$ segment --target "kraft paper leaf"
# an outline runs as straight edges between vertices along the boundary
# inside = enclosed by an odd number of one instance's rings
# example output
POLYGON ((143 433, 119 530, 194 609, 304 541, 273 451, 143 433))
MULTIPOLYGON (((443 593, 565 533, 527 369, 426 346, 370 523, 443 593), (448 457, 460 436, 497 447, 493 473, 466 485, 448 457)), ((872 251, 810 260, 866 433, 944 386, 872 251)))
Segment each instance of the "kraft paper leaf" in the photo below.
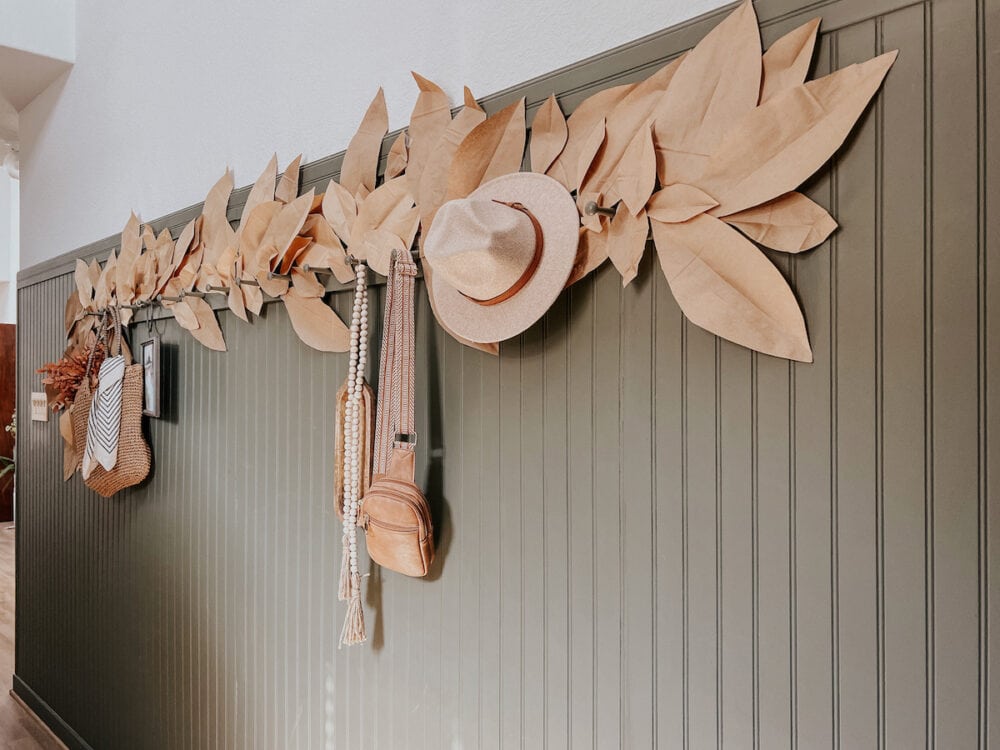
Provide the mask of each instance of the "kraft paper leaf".
POLYGON ((586 192, 581 192, 577 198, 577 206, 583 227, 595 233, 601 233, 607 220, 606 216, 600 213, 590 214, 586 214, 586 206, 592 202, 600 206, 603 204, 603 198, 601 194, 597 192, 590 193, 586 192))
MULTIPOLYGON (((134 302, 147 301, 156 292, 158 280, 157 267, 157 257, 155 253, 147 251, 136 260, 134 280, 135 286, 133 298, 134 302)), ((128 323, 124 313, 133 310, 122 310, 122 323, 128 323)))
POLYGON ((851 65, 826 76, 780 92, 742 119, 713 154, 698 185, 716 198, 720 205, 710 213, 716 216, 725 216, 766 202, 796 188, 817 170, 842 144, 880 85, 898 54, 893 51, 863 63, 851 65))
POLYGON ((226 214, 229 201, 234 185, 233 171, 228 170, 212 188, 205 201, 202 213, 203 218, 201 238, 205 249, 203 262, 214 267, 226 248, 235 245, 235 233, 230 224, 226 214))
POLYGON ((246 310, 246 305, 242 285, 235 280, 242 278, 243 272, 243 257, 238 257, 234 259, 232 278, 229 284, 229 288, 227 296, 227 306, 234 314, 245 322, 249 322, 246 310))
POLYGON ((385 238, 373 232, 383 230, 398 238, 405 250, 412 242, 419 219, 413 198, 409 191, 409 183, 404 175, 385 182, 360 205, 357 219, 354 224, 348 250, 358 258, 367 259, 373 270, 385 276, 388 271, 388 261, 382 257, 380 245, 385 238), (369 251, 374 248, 376 252, 369 258, 369 251))
POLYGON ((95 298, 94 303, 98 311, 109 306, 112 297, 114 293, 114 281, 116 277, 117 259, 113 249, 95 286, 95 298))
POLYGON ((64 310, 64 329, 68 337, 77 320, 81 318, 83 313, 83 309, 78 294, 70 294, 67 300, 64 310))
POLYGON ((226 347, 222 333, 214 312, 210 305, 203 299, 196 297, 186 297, 178 306, 187 305, 197 318, 199 324, 196 329, 190 330, 193 336, 206 347, 215 351, 226 351, 226 347))
POLYGON ((411 192, 419 199, 419 188, 424 167, 445 129, 451 121, 451 113, 448 98, 440 87, 415 72, 411 73, 420 91, 411 116, 408 130, 409 136, 409 155, 406 172, 411 192))
MULTIPOLYGON (((331 180, 325 193, 322 206, 323 214, 341 241, 345 244, 349 243, 354 223, 358 213, 358 208, 354 196, 340 185, 331 180)), ((413 184, 412 170, 407 177, 409 184, 413 184)))
MULTIPOLYGON (((606 136, 606 120, 602 118, 594 124, 591 131, 581 145, 578 154, 578 161, 575 173, 580 181, 584 179, 593 161, 603 144, 606 136)), ((571 187, 579 193, 590 192, 598 193, 601 191, 586 191, 581 189, 581 184, 577 183, 571 187)))
POLYGON ((88 265, 82 259, 77 259, 74 273, 74 277, 79 301, 83 309, 92 309, 93 295, 93 283, 91 279, 88 265))
POLYGON ((608 233, 596 233, 581 226, 579 233, 579 241, 576 259, 569 278, 566 284, 567 287, 577 282, 604 263, 609 258, 608 245, 608 233))
POLYGON ((195 231, 197 220, 191 220, 184 228, 178 238, 174 246, 174 251, 171 263, 171 273, 176 272, 180 267, 184 259, 187 255, 191 247, 195 231))
POLYGON ((260 204, 274 201, 275 197, 277 166, 277 157, 275 153, 271 158, 264 170, 252 187, 242 211, 239 226, 236 231, 238 240, 253 210, 260 204))
POLYGON ((135 267, 141 251, 140 226, 139 220, 133 211, 121 235, 121 244, 116 271, 115 282, 116 296, 120 304, 130 304, 134 301, 135 273, 135 267))
POLYGON ((566 120, 560 108, 556 98, 553 93, 540 107, 532 123, 529 149, 531 168, 533 172, 544 174, 558 157, 566 145, 568 134, 566 120))
POLYGON ((282 206, 270 223, 260 244, 261 248, 272 248, 277 251, 277 257, 281 258, 289 248, 306 220, 314 195, 314 189, 309 192, 282 206))
POLYGON ((356 256, 364 259, 369 267, 376 272, 382 275, 388 275, 391 256, 393 250, 405 252, 407 248, 401 238, 386 229, 372 229, 365 232, 354 247, 356 252, 361 254, 356 256))
POLYGON ((316 274, 304 271, 300 268, 293 268, 291 271, 291 277, 292 288, 299 294, 304 297, 323 297, 326 291, 324 285, 318 281, 316 274))
MULTIPOLYGON (((242 285, 240 288, 242 289, 244 302, 247 310, 255 315, 259 315, 263 305, 263 293, 259 286, 249 285, 242 285)), ((241 278, 246 281, 254 281, 253 277, 244 270, 242 273, 241 278)))
POLYGON ((91 283, 91 285, 95 287, 101 276, 102 268, 98 261, 95 259, 91 261, 88 267, 88 273, 91 283))
POLYGON ((278 269, 280 273, 285 274, 289 273, 295 261, 312 243, 312 238, 300 236, 295 236, 292 240, 281 261, 278 269))
POLYGON ((820 19, 816 18, 786 34, 770 46, 762 57, 762 78, 760 100, 761 105, 779 92, 801 84, 805 81, 810 65, 819 26, 820 19))
POLYGON ((476 102, 470 91, 466 88, 466 104, 445 129, 439 138, 437 146, 428 159, 421 178, 418 192, 421 223, 425 235, 429 230, 434 216, 439 208, 445 202, 448 186, 449 173, 459 147, 463 140, 478 126, 486 120, 486 115, 476 102))
POLYGON ((381 143, 388 130, 389 121, 383 89, 380 87, 368 108, 356 133, 350 141, 342 163, 339 183, 353 195, 363 186, 370 192, 375 188, 381 143))
POLYGON ((668 64, 629 91, 606 117, 606 139, 583 181, 582 190, 602 192, 609 204, 614 204, 628 192, 627 206, 634 216, 643 207, 655 184, 656 162, 650 125, 670 83, 684 57, 680 57, 668 64), (637 193, 643 193, 648 182, 649 190, 643 197, 635 192, 636 184, 643 187, 637 193))
POLYGON ((350 331, 334 311, 318 297, 305 297, 294 286, 284 295, 283 300, 293 328, 303 343, 317 350, 327 352, 343 352, 349 350, 350 340, 350 331))
POLYGON ((647 213, 650 219, 666 223, 678 223, 686 221, 717 206, 717 201, 709 195, 695 187, 681 183, 666 186, 654 194, 647 205, 647 213))
POLYGON ((241 227, 238 252, 243 259, 245 269, 252 276, 267 265, 260 256, 261 245, 268 230, 278 213, 285 205, 278 201, 268 201, 259 204, 253 209, 241 227))
POLYGON ((581 148, 590 136, 599 120, 605 119, 607 114, 630 92, 636 88, 637 84, 625 84, 600 91, 584 100, 567 119, 567 139, 562 151, 545 173, 554 178, 570 191, 577 189, 583 176, 578 174, 581 148))
POLYGON ((202 263, 203 255, 203 249, 199 246, 184 258, 180 267, 177 271, 175 278, 180 282, 182 289, 191 289, 197 278, 202 263))
POLYGON ((783 277, 758 248, 720 220, 703 213, 685 223, 671 224, 652 221, 653 235, 661 266, 677 302, 690 321, 712 333, 754 350, 780 357, 806 362, 812 362, 812 354, 802 314, 794 295, 783 277))
POLYGON ((215 269, 223 285, 229 285, 233 272, 233 265, 238 251, 236 246, 230 246, 224 251, 216 263, 215 269))
POLYGON ((169 228, 164 228, 156 239, 153 251, 156 258, 156 270, 157 276, 153 289, 150 294, 154 294, 160 290, 173 271, 172 262, 175 246, 174 240, 170 234, 169 228))
POLYGON ((339 282, 346 283, 352 281, 355 277, 348 263, 346 253, 343 246, 327 220, 324 216, 315 214, 308 217, 300 233, 305 236, 312 238, 313 242, 298 259, 300 265, 307 264, 315 268, 330 268, 339 282))
MULTIPOLYGON (((274 298, 278 298, 284 295, 288 291, 289 285, 289 280, 284 278, 277 277, 271 278, 268 270, 262 269, 257 272, 256 277, 260 289, 265 293, 274 298)), ((273 254, 275 258, 278 255, 273 254)))
POLYGON ((398 176, 405 171, 407 163, 408 153, 406 144, 407 136, 405 128, 399 134, 391 146, 387 159, 387 164, 385 172, 385 178, 390 179, 398 176))
POLYGON ((282 176, 275 190, 275 199, 287 204, 292 202, 298 194, 300 166, 302 155, 300 154, 288 166, 282 176))
POLYGON ((793 192, 757 207, 726 216, 724 221, 737 228, 750 238, 761 244, 776 250, 792 253, 796 253, 813 248, 822 243, 836 228, 837 224, 823 208, 801 193, 793 192))
POLYGON ((200 321, 188 303, 188 299, 196 299, 192 297, 177 302, 172 305, 172 312, 178 324, 187 330, 192 331, 197 330, 200 326, 200 321))
POLYGON ((638 268, 645 250, 649 228, 649 222, 646 214, 643 210, 634 216, 625 211, 619 211, 610 223, 607 235, 607 252, 613 264, 622 276, 623 287, 628 285, 638 273, 638 268))
POLYGON ((474 127, 461 143, 456 151, 448 176, 446 200, 465 197, 482 184, 494 178, 519 171, 523 160, 526 139, 524 97, 474 127))
MULTIPOLYGON (((738 120, 757 105, 760 91, 761 67, 761 48, 756 16, 750 0, 746 1, 710 32, 681 61, 657 110, 654 122, 654 132, 657 148, 703 155, 711 154, 738 120)), ((662 173, 658 176, 662 185, 686 180, 683 174, 679 180, 662 173)))

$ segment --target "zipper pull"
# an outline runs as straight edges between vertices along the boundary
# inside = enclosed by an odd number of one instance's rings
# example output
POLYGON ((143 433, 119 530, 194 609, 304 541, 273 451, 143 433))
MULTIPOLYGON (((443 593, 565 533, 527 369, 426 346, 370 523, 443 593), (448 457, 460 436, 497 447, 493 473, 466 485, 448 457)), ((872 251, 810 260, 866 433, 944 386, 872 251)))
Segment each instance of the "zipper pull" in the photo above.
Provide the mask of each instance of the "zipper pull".
POLYGON ((370 517, 368 513, 363 513, 357 525, 367 532, 369 525, 370 517))

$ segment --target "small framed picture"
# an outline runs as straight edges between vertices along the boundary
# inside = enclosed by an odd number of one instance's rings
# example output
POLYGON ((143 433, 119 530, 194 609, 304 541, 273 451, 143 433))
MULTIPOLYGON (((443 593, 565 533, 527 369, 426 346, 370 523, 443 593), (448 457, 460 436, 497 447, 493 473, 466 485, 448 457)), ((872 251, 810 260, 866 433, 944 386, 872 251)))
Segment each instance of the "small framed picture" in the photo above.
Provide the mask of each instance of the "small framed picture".
POLYGON ((143 415, 159 418, 161 414, 160 397, 160 340, 157 335, 141 344, 141 353, 143 369, 143 382, 144 402, 143 415))

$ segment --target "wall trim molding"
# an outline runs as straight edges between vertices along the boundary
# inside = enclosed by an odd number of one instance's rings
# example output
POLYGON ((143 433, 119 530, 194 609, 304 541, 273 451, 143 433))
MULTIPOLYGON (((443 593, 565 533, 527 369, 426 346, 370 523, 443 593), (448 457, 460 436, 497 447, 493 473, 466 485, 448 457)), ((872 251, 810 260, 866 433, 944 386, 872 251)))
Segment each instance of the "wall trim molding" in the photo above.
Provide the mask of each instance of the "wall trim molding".
POLYGON ((50 731, 70 750, 94 750, 76 731, 29 686, 15 673, 13 677, 12 695, 21 703, 50 731))
MULTIPOLYGON (((718 9, 482 98, 480 102, 488 114, 492 114, 523 96, 526 100, 526 113, 529 124, 534 112, 553 91, 567 115, 584 99, 602 88, 645 78, 655 69, 693 46, 738 4, 730 3, 718 9)), ((847 0, 821 0, 803 6, 798 0, 759 0, 755 5, 765 46, 806 19, 819 15, 823 17, 822 31, 827 32, 921 2, 923 0, 873 0, 861 8, 847 0)), ((104 259, 119 243, 120 235, 112 235, 19 271, 17 279, 19 289, 71 272, 77 260, 104 259)), ((314 187, 322 191, 330 179, 339 178, 344 150, 303 165, 301 172, 301 192, 314 187)), ((203 206, 201 202, 148 222, 157 234, 167 226, 175 237, 188 222, 199 215, 203 206)), ((238 220, 251 185, 233 191, 228 210, 230 221, 238 220)), ((388 133, 383 141, 379 175, 383 172, 389 149, 399 130, 388 133)))

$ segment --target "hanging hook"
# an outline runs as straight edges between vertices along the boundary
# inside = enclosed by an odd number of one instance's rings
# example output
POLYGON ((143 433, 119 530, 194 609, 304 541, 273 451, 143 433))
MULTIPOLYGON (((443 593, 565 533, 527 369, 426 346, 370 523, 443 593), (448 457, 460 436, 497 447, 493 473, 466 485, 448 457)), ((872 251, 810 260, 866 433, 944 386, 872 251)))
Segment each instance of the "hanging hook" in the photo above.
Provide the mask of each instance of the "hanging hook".
POLYGON ((613 217, 616 215, 616 208, 609 208, 601 207, 594 201, 588 201, 584 207, 584 212, 590 216, 597 214, 613 217))

